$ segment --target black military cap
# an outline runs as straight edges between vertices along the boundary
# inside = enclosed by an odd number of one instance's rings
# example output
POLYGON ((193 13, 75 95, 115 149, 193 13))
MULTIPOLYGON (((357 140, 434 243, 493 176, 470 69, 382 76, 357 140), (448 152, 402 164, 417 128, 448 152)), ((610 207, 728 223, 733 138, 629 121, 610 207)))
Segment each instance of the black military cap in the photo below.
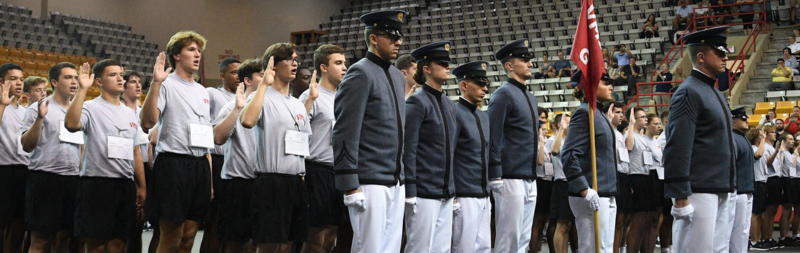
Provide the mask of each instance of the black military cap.
POLYGON ((411 57, 415 59, 418 62, 426 60, 434 60, 446 62, 450 62, 449 52, 451 43, 448 41, 441 42, 437 42, 426 45, 418 48, 414 50, 410 53, 411 57))
POLYGON ((743 106, 731 110, 732 117, 735 119, 738 118, 743 120, 747 120, 749 118, 747 115, 746 110, 747 109, 743 106))
POLYGON ((460 81, 461 80, 467 79, 475 81, 479 86, 485 86, 489 84, 489 81, 486 75, 487 70, 488 66, 488 62, 484 61, 474 61, 459 66, 455 68, 451 71, 454 76, 456 76, 456 79, 460 81))
POLYGON ((730 53, 728 50, 726 40, 727 42, 727 37, 726 32, 729 27, 727 26, 723 26, 719 27, 714 27, 684 35, 680 38, 689 46, 698 45, 706 45, 725 53, 730 53))
POLYGON ((406 17, 408 14, 407 12, 399 10, 385 10, 383 11, 378 11, 365 14, 360 17, 359 20, 366 25, 366 28, 376 28, 384 30, 391 34, 396 35, 402 36, 401 29, 406 17))
POLYGON ((496 52, 495 57, 498 61, 503 61, 509 58, 513 57, 524 58, 529 59, 533 57, 529 50, 529 43, 528 39, 521 39, 510 43, 501 48, 496 52))

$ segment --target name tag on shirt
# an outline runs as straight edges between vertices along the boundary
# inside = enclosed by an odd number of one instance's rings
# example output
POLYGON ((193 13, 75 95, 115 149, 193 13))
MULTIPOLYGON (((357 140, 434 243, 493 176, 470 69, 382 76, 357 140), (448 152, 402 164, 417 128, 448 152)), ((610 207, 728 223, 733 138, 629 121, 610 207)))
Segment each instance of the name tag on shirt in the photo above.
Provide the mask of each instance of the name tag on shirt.
POLYGON ((306 157, 304 156, 309 156, 309 139, 308 141, 309 134, 293 130, 287 130, 285 136, 285 154, 290 155, 296 155, 306 157))
POLYGON ((625 148, 618 148, 618 154, 620 161, 625 162, 630 162, 629 157, 628 150, 625 148))
POLYGON ((652 153, 648 151, 644 151, 643 154, 643 160, 645 165, 653 165, 654 163, 652 155, 652 153))
POLYGON ((17 154, 19 155, 26 156, 26 157, 30 155, 30 153, 25 152, 23 148, 23 146, 21 142, 21 136, 17 138, 17 154))
MULTIPOLYGON (((336 122, 335 118, 334 120, 331 121, 331 135, 332 137, 333 130, 335 126, 336 122)), ((332 138, 331 137, 330 143, 333 144, 332 138)))
POLYGON ((83 132, 81 131, 74 132, 70 132, 66 129, 64 125, 64 121, 60 121, 59 126, 60 129, 59 134, 59 141, 75 144, 83 145, 84 143, 83 132))
POLYGON ((133 139, 118 137, 111 136, 107 136, 107 150, 108 158, 115 159, 134 160, 133 143, 133 139))
POLYGON ((211 149, 214 148, 213 135, 213 130, 212 126, 192 123, 190 125, 190 146, 194 147, 205 148, 211 149))
POLYGON ((656 167, 656 169, 657 175, 659 180, 664 180, 664 167, 658 166, 660 167, 656 167))
POLYGON ((544 167, 545 176, 553 176, 554 174, 554 170, 553 163, 549 163, 545 162, 543 167, 544 167))

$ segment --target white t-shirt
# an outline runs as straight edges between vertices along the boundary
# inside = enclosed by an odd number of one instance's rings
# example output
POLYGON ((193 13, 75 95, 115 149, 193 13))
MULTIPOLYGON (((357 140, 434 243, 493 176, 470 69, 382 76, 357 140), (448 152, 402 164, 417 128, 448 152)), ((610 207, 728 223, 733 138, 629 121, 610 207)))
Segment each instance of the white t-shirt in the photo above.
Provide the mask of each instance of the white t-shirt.
MULTIPOLYGON (((48 172, 66 176, 75 176, 79 175, 79 165, 82 145, 61 141, 59 135, 62 129, 66 130, 63 123, 65 118, 67 109, 58 104, 51 96, 49 99, 48 111, 44 119, 39 142, 34 150, 30 153, 30 161, 29 170, 48 172)), ((38 101, 27 108, 22 127, 23 133, 28 131, 38 116, 38 101)))
POLYGON ((209 105, 210 101, 208 93, 202 85, 193 81, 189 82, 181 78, 175 73, 171 73, 162 84, 158 100, 158 108, 161 113, 158 123, 159 127, 159 136, 155 151, 159 153, 167 152, 194 156, 199 157, 204 156, 209 153, 209 149, 191 146, 190 132, 191 124, 211 125, 210 109, 209 105))
MULTIPOLYGON (((557 156, 552 156, 552 161, 554 169, 554 177, 555 181, 566 181, 566 178, 561 160, 561 152, 559 151, 557 156)), ((555 141, 555 136, 550 136, 552 137, 547 138, 545 142, 545 148, 552 152, 555 141)), ((562 149, 566 138, 562 138, 561 143, 562 149)))
POLYGON ((0 165, 23 165, 27 166, 29 163, 28 155, 23 153, 18 150, 22 150, 21 145, 20 138, 24 130, 22 128, 24 116, 27 109, 23 106, 10 104, 5 108, 0 125, 0 165))
POLYGON ((629 153, 630 165, 629 163, 630 174, 635 175, 649 175, 649 167, 644 164, 644 160, 643 156, 645 151, 649 151, 648 141, 646 140, 644 135, 634 132, 634 142, 633 149, 629 153))
MULTIPOLYGON (((544 157, 544 161, 542 165, 537 164, 537 170, 536 168, 537 177, 547 181, 552 181, 554 177, 546 175, 546 167, 549 166, 553 166, 553 158, 550 150, 547 146, 545 144, 543 150, 540 151, 543 152, 544 157)), ((538 156, 536 159, 538 160, 538 156)))
MULTIPOLYGON (((296 98, 289 96, 285 96, 270 86, 266 91, 261 113, 257 122, 254 128, 256 139, 256 172, 263 173, 277 173, 293 175, 300 175, 305 173, 305 168, 304 157, 288 154, 286 154, 285 138, 287 131, 297 131, 308 134, 312 133, 305 106, 296 98)), ((248 102, 252 99, 256 93, 252 93, 248 98, 248 102)))
MULTIPOLYGON (((255 158, 254 156, 256 139, 254 129, 244 128, 238 119, 237 119, 231 135, 228 140, 224 145, 224 163, 222 168, 221 179, 228 179, 239 178, 250 179, 255 178, 255 158)), ((220 110, 213 124, 215 126, 223 122, 232 111, 235 106, 236 101, 231 101, 224 105, 220 110)))
POLYGON ((134 160, 132 159, 111 158, 109 152, 109 145, 108 138, 114 137, 127 139, 131 141, 131 150, 126 150, 133 159, 134 151, 142 141, 137 135, 139 126, 139 121, 133 110, 123 104, 113 105, 106 101, 101 96, 90 101, 86 101, 81 112, 81 129, 84 133, 85 148, 80 176, 85 177, 124 178, 133 179, 134 169, 134 160))
MULTIPOLYGON (((336 93, 325 88, 319 85, 319 95, 313 104, 310 116, 310 120, 311 128, 314 134, 309 137, 310 152, 310 156, 305 159, 328 165, 333 167, 333 149, 331 139, 333 125, 335 121, 334 108, 334 100, 336 93)), ((299 98, 300 102, 305 103, 309 95, 310 90, 306 90, 299 98)))
POLYGON ((616 147, 618 155, 617 160, 618 164, 617 165, 617 171, 624 174, 629 174, 629 162, 623 162, 619 156, 620 151, 621 152, 625 152, 627 155, 627 148, 625 144, 625 140, 623 135, 620 131, 615 131, 616 147))
MULTIPOLYGON (((230 92, 223 87, 216 88, 210 87, 206 89, 209 95, 210 101, 209 105, 210 109, 211 122, 214 122, 216 118, 223 106, 229 102, 234 100, 235 94, 230 92)), ((224 149, 223 145, 215 145, 215 148, 211 152, 212 154, 219 155, 224 155, 224 149)))

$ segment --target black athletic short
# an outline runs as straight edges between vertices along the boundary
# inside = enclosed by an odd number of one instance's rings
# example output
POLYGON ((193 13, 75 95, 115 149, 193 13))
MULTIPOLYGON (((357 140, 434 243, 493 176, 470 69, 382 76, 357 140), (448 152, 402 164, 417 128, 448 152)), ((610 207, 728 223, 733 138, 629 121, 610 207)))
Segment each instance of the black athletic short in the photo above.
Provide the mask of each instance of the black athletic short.
POLYGON ((343 202, 343 193, 336 189, 335 184, 335 177, 333 167, 326 165, 306 160, 305 163, 306 170, 305 183, 308 195, 309 209, 308 208, 309 218, 308 222, 310 227, 323 228, 330 226, 339 226, 342 221, 342 213, 347 209, 343 202))
POLYGON ((114 239, 127 240, 131 232, 130 227, 136 223, 136 186, 132 179, 122 178, 80 177, 79 182, 75 214, 75 237, 109 241, 114 239))
POLYGON ((755 182, 754 186, 753 199, 752 209, 752 213, 757 215, 763 213, 765 210, 766 206, 767 186, 767 182, 755 182))
POLYGON ((304 182, 301 176, 275 173, 257 173, 253 188, 252 203, 252 227, 254 243, 277 243, 298 242, 306 242, 308 235, 308 198, 304 182))
POLYGON ((630 180, 629 175, 622 173, 617 172, 617 191, 618 193, 616 197, 617 208, 617 212, 620 213, 626 214, 631 212, 633 204, 631 191, 630 180))
POLYGON ((251 219, 251 208, 254 179, 233 178, 235 179, 227 179, 219 181, 219 192, 215 192, 215 198, 219 204, 219 210, 217 222, 217 234, 222 239, 235 242, 246 242, 252 238, 251 219))
POLYGON ((633 174, 629 176, 632 191, 632 201, 633 205, 631 211, 632 213, 641 212, 649 212, 656 211, 656 205, 661 203, 661 199, 656 197, 653 192, 655 188, 650 176, 648 175, 633 174))
POLYGON ((160 153, 156 158, 150 180, 147 184, 147 195, 145 209, 148 219, 161 219, 179 222, 187 220, 200 221, 206 221, 209 216, 211 197, 211 173, 209 162, 205 156, 200 157, 171 153, 160 153))
POLYGON ((570 207, 568 199, 568 185, 566 181, 553 181, 553 189, 551 197, 550 214, 550 218, 560 220, 574 221, 575 218, 570 207))
MULTIPOLYGON (((224 155, 219 155, 211 154, 212 162, 212 177, 213 187, 215 194, 220 190, 219 182, 221 182, 221 178, 222 168, 224 164, 224 155)), ((212 210, 214 208, 218 208, 218 202, 216 197, 211 203, 212 210)))
POLYGON ((47 172, 37 171, 29 171, 25 194, 26 198, 25 219, 28 231, 55 232, 62 230, 73 231, 74 221, 75 206, 78 184, 78 176, 65 176, 47 172))
POLYGON ((783 178, 778 176, 768 177, 767 184, 767 193, 765 206, 775 206, 784 204, 786 202, 783 193, 782 194, 783 188, 783 178))
POLYGON ((0 224, 6 224, 15 220, 24 220, 25 206, 25 191, 28 174, 28 165, 2 165, 0 168, 0 224))
POLYGON ((800 204, 800 178, 785 178, 785 189, 786 201, 789 203, 796 205, 800 204))
POLYGON ((656 198, 654 202, 655 207, 672 206, 672 200, 665 198, 665 187, 664 180, 658 178, 657 170, 650 170, 649 176, 651 181, 653 184, 653 194, 656 198))
POLYGON ((549 213, 550 211, 551 202, 554 182, 550 180, 546 180, 539 178, 536 179, 537 191, 537 198, 535 210, 535 214, 549 213))

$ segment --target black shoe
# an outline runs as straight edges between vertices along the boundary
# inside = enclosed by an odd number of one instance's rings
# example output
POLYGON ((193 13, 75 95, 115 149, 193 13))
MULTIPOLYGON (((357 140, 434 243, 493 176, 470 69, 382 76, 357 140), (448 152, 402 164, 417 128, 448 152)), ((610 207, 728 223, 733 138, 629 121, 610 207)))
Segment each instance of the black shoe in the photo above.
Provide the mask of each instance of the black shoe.
POLYGON ((750 248, 751 250, 762 251, 770 250, 771 248, 766 241, 759 241, 753 244, 752 244, 750 248))
POLYGON ((769 240, 765 241, 764 240, 765 245, 769 247, 771 249, 775 249, 782 248, 782 247, 778 242, 771 238, 769 240))
POLYGON ((789 247, 794 246, 794 240, 791 239, 793 238, 787 237, 783 237, 779 239, 779 242, 778 242, 782 249, 784 247, 789 247))

